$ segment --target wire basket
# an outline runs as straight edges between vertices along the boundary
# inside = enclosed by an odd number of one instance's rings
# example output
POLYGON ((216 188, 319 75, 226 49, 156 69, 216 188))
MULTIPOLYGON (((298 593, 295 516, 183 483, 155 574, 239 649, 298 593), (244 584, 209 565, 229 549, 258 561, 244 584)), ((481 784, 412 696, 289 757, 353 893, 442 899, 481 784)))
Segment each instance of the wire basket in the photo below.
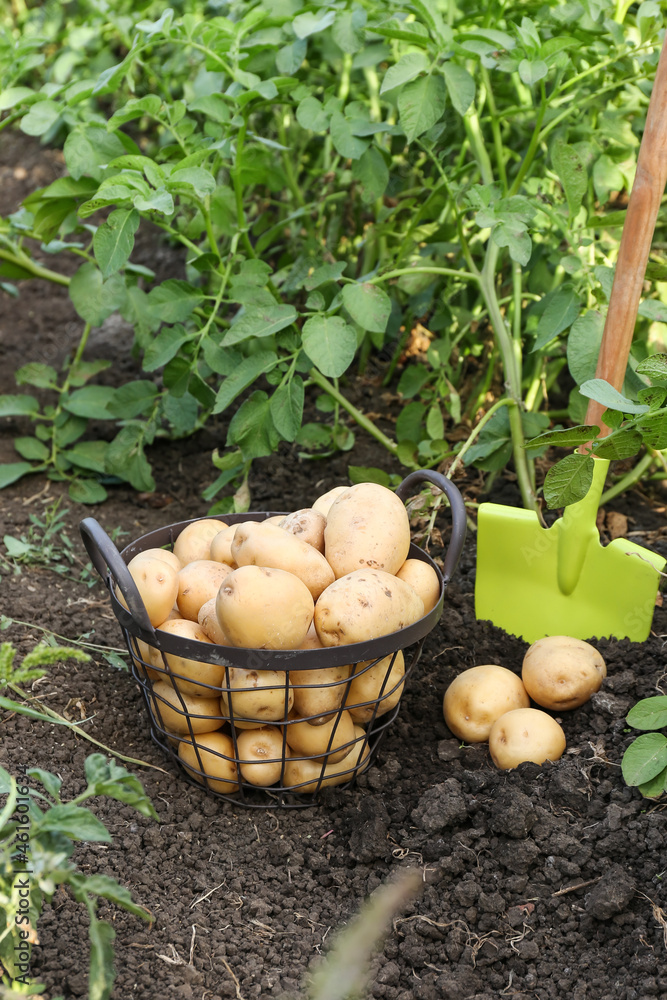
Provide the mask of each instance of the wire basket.
MULTIPOLYGON (((173 547, 176 538, 195 518, 148 532, 120 551, 95 519, 87 518, 79 525, 83 541, 93 564, 109 589, 113 611, 120 624, 131 657, 132 673, 141 689, 150 722, 152 739, 181 767, 189 782, 205 785, 212 794, 249 807, 302 807, 312 805, 321 789, 335 784, 347 789, 371 764, 381 739, 396 716, 407 679, 417 663, 424 639, 440 620, 446 589, 461 554, 466 532, 465 506, 458 490, 450 480, 428 469, 410 473, 395 491, 404 502, 414 488, 430 482, 447 495, 452 515, 452 532, 441 571, 428 554, 411 542, 409 558, 424 560, 436 571, 440 584, 439 600, 433 609, 412 625, 372 640, 328 648, 284 650, 249 649, 202 642, 169 633, 153 626, 126 563, 148 548, 173 547)), ((271 518, 275 512, 225 515, 226 524, 271 518)))

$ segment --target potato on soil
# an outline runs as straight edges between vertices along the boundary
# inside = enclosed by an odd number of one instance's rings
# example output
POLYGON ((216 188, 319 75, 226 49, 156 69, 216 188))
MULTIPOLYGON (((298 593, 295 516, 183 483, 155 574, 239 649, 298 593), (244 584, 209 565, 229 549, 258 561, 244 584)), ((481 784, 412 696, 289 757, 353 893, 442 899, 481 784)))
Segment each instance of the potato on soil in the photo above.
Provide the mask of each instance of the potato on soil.
POLYGON ((530 761, 540 765, 547 760, 556 761, 561 757, 566 747, 565 735, 559 723, 548 714, 537 709, 529 708, 523 708, 510 711, 501 716, 494 722, 489 735, 489 749, 495 765, 502 769, 512 769, 522 763, 530 761))
POLYGON ((217 618, 216 609, 216 597, 213 597, 202 605, 199 611, 197 618, 198 623, 204 631, 211 642, 221 645, 231 645, 220 626, 217 618))
POLYGON ((232 645, 247 648, 284 649, 298 649, 307 635, 314 613, 314 601, 306 585, 294 575, 283 570, 256 566, 242 566, 230 573, 220 588, 216 600, 216 612, 220 626, 232 645))
POLYGON ((323 770, 321 761, 305 759, 291 758, 286 761, 283 783, 287 788, 297 786, 294 791, 304 794, 315 792, 320 788, 345 783, 364 771, 368 765, 370 750, 364 730, 358 726, 354 726, 355 741, 346 756, 333 763, 327 763, 323 770))
POLYGON ((219 732, 197 735, 194 746, 192 740, 185 740, 180 743, 178 753, 182 764, 195 780, 208 786, 211 790, 225 794, 230 794, 238 791, 238 770, 235 758, 233 742, 227 734, 219 732))
MULTIPOLYGON (((164 656, 170 672, 179 691, 197 697, 208 698, 218 697, 219 693, 215 688, 220 689, 225 675, 225 666, 209 663, 165 651, 164 656)), ((159 632, 210 645, 214 645, 199 624, 186 619, 167 621, 159 628, 159 632)), ((159 658, 161 663, 161 654, 156 650, 159 658)))
POLYGON ((169 681, 160 680, 154 683, 150 700, 152 709, 156 719, 165 730, 179 734, 188 734, 191 728, 193 733, 207 733, 221 728, 224 720, 221 718, 219 697, 204 697, 200 698, 184 693, 178 693, 169 681))
POLYGON ((215 519, 206 518, 192 522, 183 529, 174 542, 174 552, 183 566, 192 561, 210 558, 210 547, 215 535, 227 526, 225 522, 215 519))
POLYGON ((181 569, 178 575, 178 589, 177 604, 182 617, 197 623, 199 611, 203 604, 216 596, 224 580, 232 571, 232 566, 212 560, 194 560, 181 569))
POLYGON ((344 705, 355 723, 367 723, 373 718, 379 717, 392 710, 398 703, 403 692, 405 668, 403 651, 398 651, 392 664, 393 654, 388 655, 373 666, 369 665, 374 661, 362 661, 356 665, 344 705), (363 704, 370 701, 373 704, 363 704))
POLYGON ((322 513, 311 508, 304 508, 287 516, 279 523, 280 527, 317 549, 320 553, 324 554, 324 530, 326 523, 326 519, 322 513))
POLYGON ((274 726, 267 726, 258 729, 248 730, 237 734, 237 744, 239 767, 243 779, 253 785, 268 787, 279 781, 283 770, 283 759, 290 756, 290 747, 283 743, 282 730, 274 726))
POLYGON ((326 519, 332 504, 342 493, 347 491, 350 487, 344 486, 339 486, 333 488, 320 496, 316 500, 312 505, 312 509, 322 514, 326 519))
POLYGON ((155 558, 160 559, 168 564, 178 572, 182 568, 180 560, 171 550, 157 547, 152 547, 136 554, 128 564, 129 567, 137 560, 144 558, 155 558))
POLYGON ((440 596, 440 580, 436 572, 431 565, 421 559, 409 558, 403 564, 396 574, 397 578, 411 586, 424 602, 425 614, 429 613, 438 603, 440 596))
POLYGON ((325 541, 325 555, 337 579, 363 568, 378 570, 395 575, 407 558, 410 545, 410 529, 409 518, 404 504, 393 491, 374 483, 362 483, 351 487, 335 499, 328 513, 324 535, 325 541))
POLYGON ((334 581, 334 574, 325 557, 311 545, 276 525, 263 522, 249 522, 237 528, 232 544, 232 555, 238 567, 257 566, 282 570, 292 574, 306 585, 314 600, 334 581))
POLYGON ((392 633, 417 621, 424 615, 423 601, 408 584, 383 571, 366 569, 353 572, 337 580, 322 593, 315 607, 315 627, 323 646, 335 646, 363 641, 392 633))
POLYGON ((335 667, 300 670, 290 669, 290 683, 294 692, 294 708, 297 714, 303 718, 307 718, 310 724, 316 726, 322 725, 330 719, 331 713, 336 712, 342 703, 346 688, 346 682, 350 675, 352 666, 347 665, 335 667))
POLYGON ((253 670, 233 667, 229 669, 229 691, 223 690, 221 700, 225 715, 234 719, 234 723, 240 728, 246 728, 246 722, 252 723, 251 728, 271 722, 283 720, 293 705, 294 694, 290 686, 285 672, 267 669, 253 670))
MULTIPOLYGON (((141 597, 150 621, 153 626, 157 626, 165 620, 173 607, 178 591, 178 574, 174 569, 161 559, 148 557, 136 558, 127 566, 141 597)), ((116 595, 120 603, 127 609, 127 603, 119 588, 116 588, 116 595)))
POLYGON ((470 743, 487 741, 491 728, 497 718, 514 709, 527 708, 530 703, 521 679, 509 669, 497 665, 490 664, 475 666, 464 671, 451 682, 444 695, 443 712, 446 725, 456 737, 470 743))
POLYGON ((354 724, 349 713, 345 711, 341 712, 321 725, 314 726, 296 716, 289 720, 285 727, 287 741, 294 755, 326 758, 327 763, 334 763, 346 756, 354 739, 354 724))
POLYGON ((563 711, 573 709, 585 703, 599 689, 607 673, 605 661, 599 652, 588 642, 566 636, 550 636, 534 642, 525 654, 522 667, 522 679, 529 696, 541 707, 556 711, 563 711))

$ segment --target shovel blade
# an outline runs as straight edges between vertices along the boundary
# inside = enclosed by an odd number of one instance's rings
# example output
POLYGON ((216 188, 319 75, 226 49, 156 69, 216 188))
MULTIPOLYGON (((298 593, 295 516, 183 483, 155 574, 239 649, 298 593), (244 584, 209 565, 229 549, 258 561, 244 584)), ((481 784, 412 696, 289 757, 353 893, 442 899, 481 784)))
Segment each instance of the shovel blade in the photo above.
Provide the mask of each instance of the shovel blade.
POLYGON ((617 539, 603 548, 597 534, 584 540, 585 554, 579 579, 571 593, 564 594, 558 585, 558 552, 563 520, 559 519, 548 529, 543 528, 533 512, 496 504, 483 504, 479 507, 475 599, 476 618, 487 620, 530 643, 549 635, 566 635, 582 639, 612 637, 643 641, 649 636, 664 558, 625 539, 617 539))

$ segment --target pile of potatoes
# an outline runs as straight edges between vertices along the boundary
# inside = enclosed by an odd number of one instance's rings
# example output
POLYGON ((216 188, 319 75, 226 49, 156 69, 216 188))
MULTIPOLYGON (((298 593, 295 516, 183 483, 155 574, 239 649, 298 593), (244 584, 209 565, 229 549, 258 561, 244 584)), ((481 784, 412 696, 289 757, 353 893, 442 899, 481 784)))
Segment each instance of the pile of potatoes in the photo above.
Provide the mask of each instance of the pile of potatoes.
POLYGON ((465 742, 488 742, 491 757, 498 768, 510 769, 530 760, 540 765, 547 760, 555 761, 561 757, 566 747, 565 735, 559 723, 542 709, 558 712, 579 707, 598 691, 606 674, 606 664, 599 652, 588 642, 565 636, 550 636, 537 641, 530 646, 523 659, 521 678, 505 667, 491 664, 472 667, 459 674, 446 690, 443 702, 444 719, 451 732, 465 742), (531 698, 541 709, 530 707, 531 698))
POLYGON ((373 483, 332 489, 308 507, 291 514, 227 524, 211 517, 189 523, 176 538, 173 549, 147 549, 127 563, 152 625, 161 633, 210 645, 253 649, 257 670, 206 662, 204 649, 194 658, 160 650, 136 638, 135 664, 150 684, 149 697, 155 718, 178 748, 180 760, 193 777, 219 792, 233 793, 241 782, 267 788, 277 783, 303 793, 347 781, 367 765, 369 751, 365 725, 395 708, 403 692, 405 665, 401 650, 378 661, 353 662, 337 667, 276 670, 269 667, 273 650, 305 650, 344 646, 390 634, 416 622, 436 606, 441 594, 441 579, 429 562, 409 557, 410 524, 403 502, 390 490, 373 483))

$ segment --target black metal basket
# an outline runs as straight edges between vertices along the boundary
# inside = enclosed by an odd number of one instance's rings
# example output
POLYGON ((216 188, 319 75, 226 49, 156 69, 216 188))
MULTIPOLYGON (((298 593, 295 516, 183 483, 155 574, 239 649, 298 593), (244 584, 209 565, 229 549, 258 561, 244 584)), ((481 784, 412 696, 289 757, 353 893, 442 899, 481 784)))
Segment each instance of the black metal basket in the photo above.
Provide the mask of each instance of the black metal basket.
MULTIPOLYGON (((430 469, 410 473, 395 491, 404 502, 414 488, 430 482, 448 496, 452 518, 452 531, 441 572, 427 553, 412 542, 408 557, 426 561, 436 572, 440 582, 440 597, 434 608, 412 625, 368 641, 327 648, 292 650, 249 649, 210 644, 170 634, 152 626, 139 592, 127 568, 128 561, 147 548, 172 547, 180 532, 195 519, 179 522, 145 534, 120 551, 94 518, 87 518, 79 525, 83 541, 93 564, 110 590, 111 602, 131 656, 133 675, 141 688, 150 721, 152 739, 180 764, 189 781, 206 785, 211 793, 249 807, 312 806, 318 792, 330 784, 346 788, 370 765, 381 738, 396 717, 405 683, 418 660, 425 637, 440 620, 446 589, 460 557, 466 534, 466 511, 460 493, 451 481, 430 469), (325 713, 293 716, 292 703, 297 694, 317 689, 334 691, 338 707, 325 713), (213 685, 197 681, 197 697, 183 693, 186 660, 218 666, 222 679, 213 685), (295 751, 305 730, 289 729, 308 722, 308 740, 323 734, 315 752, 295 751), (263 713, 246 705, 259 693, 270 703, 263 713), (355 718, 367 727, 349 726, 355 718), (247 743, 256 742, 251 754, 247 743), (332 680, 321 679, 324 670, 332 680), (127 606, 118 599, 119 590, 127 606), (257 755, 263 741, 267 746, 257 755)), ((225 515, 225 524, 275 517, 272 512, 225 515)))

